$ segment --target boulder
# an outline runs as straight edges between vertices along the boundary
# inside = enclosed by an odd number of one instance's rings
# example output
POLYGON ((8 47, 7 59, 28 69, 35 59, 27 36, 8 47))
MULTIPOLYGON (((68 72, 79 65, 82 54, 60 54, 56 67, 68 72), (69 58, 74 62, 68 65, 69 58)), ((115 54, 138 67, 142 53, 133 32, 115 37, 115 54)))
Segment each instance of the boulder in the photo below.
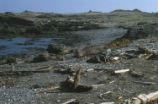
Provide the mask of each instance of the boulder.
POLYGON ((93 57, 88 60, 87 61, 87 62, 92 63, 99 63, 107 61, 106 60, 104 55, 97 55, 93 57))
POLYGON ((17 64, 18 63, 17 60, 18 62, 17 58, 13 57, 8 57, 6 60, 6 64, 13 64, 11 63, 17 64))
POLYGON ((79 58, 90 55, 96 54, 101 50, 97 49, 95 49, 97 48, 91 45, 87 45, 86 47, 80 50, 75 50, 75 54, 74 52, 75 56, 75 57, 79 58))
POLYGON ((39 54, 38 56, 34 57, 33 62, 42 62, 50 60, 52 58, 48 55, 50 54, 42 53, 44 54, 39 54))
POLYGON ((61 44, 51 44, 49 45, 48 46, 47 51, 49 52, 47 53, 60 54, 67 54, 72 52, 72 49, 71 48, 61 44))

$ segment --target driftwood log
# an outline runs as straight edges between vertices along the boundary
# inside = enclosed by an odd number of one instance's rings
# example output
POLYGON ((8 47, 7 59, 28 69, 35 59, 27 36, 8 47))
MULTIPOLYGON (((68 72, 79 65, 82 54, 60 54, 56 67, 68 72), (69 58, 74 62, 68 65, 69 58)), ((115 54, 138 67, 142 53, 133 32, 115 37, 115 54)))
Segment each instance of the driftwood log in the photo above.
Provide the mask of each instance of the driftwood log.
POLYGON ((51 88, 39 91, 36 93, 40 93, 51 92, 58 89, 65 91, 72 92, 83 92, 92 90, 94 88, 98 88, 104 86, 104 84, 90 85, 86 85, 80 84, 80 77, 82 70, 81 66, 78 71, 76 73, 74 77, 74 79, 72 76, 68 76, 66 80, 62 82, 61 81, 61 85, 54 88, 51 88))
MULTIPOLYGON (((128 104, 158 104, 158 91, 149 94, 141 94, 136 97, 132 98, 131 101, 128 104)), ((127 103, 126 104, 127 104, 127 103)))

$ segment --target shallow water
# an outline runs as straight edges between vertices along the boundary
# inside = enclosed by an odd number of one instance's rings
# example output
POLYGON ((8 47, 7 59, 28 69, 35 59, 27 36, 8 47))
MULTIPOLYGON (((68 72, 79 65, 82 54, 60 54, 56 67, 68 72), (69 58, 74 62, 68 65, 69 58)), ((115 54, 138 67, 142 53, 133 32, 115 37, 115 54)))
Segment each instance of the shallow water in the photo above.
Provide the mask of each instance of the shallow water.
POLYGON ((40 50, 35 50, 38 48, 45 49, 47 48, 47 45, 53 42, 53 39, 51 38, 37 38, 35 39, 23 37, 15 37, 17 38, 5 39, 0 39, 0 46, 5 46, 7 47, 1 50, 0 51, 0 55, 16 54, 21 54, 19 53, 26 54, 30 54, 38 52, 40 50), (27 48, 31 48, 32 49, 27 49, 27 48), (34 49, 35 47, 36 49, 34 49))

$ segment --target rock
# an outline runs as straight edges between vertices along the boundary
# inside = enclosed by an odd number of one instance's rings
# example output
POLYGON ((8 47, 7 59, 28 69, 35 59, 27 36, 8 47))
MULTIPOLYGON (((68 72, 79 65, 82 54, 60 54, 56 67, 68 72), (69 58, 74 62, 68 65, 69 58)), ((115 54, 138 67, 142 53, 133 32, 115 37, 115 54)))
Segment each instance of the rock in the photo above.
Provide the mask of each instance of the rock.
POLYGON ((17 58, 13 57, 8 57, 6 61, 7 64, 15 63, 16 65, 18 63, 17 60, 18 62, 17 58))
POLYGON ((47 51, 50 53, 57 54, 67 54, 72 52, 72 49, 71 48, 61 44, 52 44, 48 45, 47 51))
POLYGON ((105 62, 106 59, 105 59, 104 55, 99 55, 95 56, 91 58, 88 60, 87 61, 87 62, 92 63, 98 63, 105 62))
POLYGON ((158 29, 157 28, 158 24, 156 23, 152 23, 142 22, 144 23, 141 22, 136 25, 132 26, 131 26, 126 29, 128 29, 127 33, 122 37, 129 39, 139 39, 144 38, 150 35, 156 35, 158 33, 158 29))
POLYGON ((51 60, 62 61, 63 61, 65 57, 62 55, 50 54, 50 56, 51 60))
POLYGON ((87 61, 87 62, 92 63, 101 63, 104 62, 102 63, 113 62, 117 61, 121 58, 114 56, 110 55, 106 55, 102 54, 101 55, 97 55, 93 57, 88 60, 87 61))
POLYGON ((40 54, 34 58, 33 61, 34 62, 42 62, 47 61, 51 59, 49 55, 50 54, 40 54))
POLYGON ((75 56, 75 57, 79 58, 90 55, 97 54, 99 51, 99 49, 95 49, 97 48, 91 45, 87 45, 86 47, 80 50, 75 50, 75 54, 74 52, 75 56))

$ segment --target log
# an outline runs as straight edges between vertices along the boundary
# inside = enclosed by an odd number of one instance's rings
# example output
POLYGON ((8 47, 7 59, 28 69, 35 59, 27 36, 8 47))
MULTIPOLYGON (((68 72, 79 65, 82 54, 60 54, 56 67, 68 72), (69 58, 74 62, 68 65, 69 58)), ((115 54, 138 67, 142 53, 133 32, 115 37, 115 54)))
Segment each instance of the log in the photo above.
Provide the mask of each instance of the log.
POLYGON ((61 87, 59 86, 56 87, 47 89, 36 92, 39 93, 46 93, 51 92, 55 90, 61 89, 61 87))
POLYGON ((158 101, 156 100, 158 100, 158 91, 151 93, 147 95, 145 94, 141 94, 136 97, 135 96, 132 100, 132 103, 131 104, 157 104, 158 102, 158 101), (154 103, 152 102, 156 101, 157 101, 157 102, 154 103))
POLYGON ((75 99, 71 99, 67 101, 61 104, 79 104, 79 102, 75 99))
POLYGON ((130 71, 130 69, 121 69, 123 70, 118 70, 114 71, 114 74, 122 74, 130 71))
POLYGON ((150 51, 146 48, 144 48, 141 46, 138 47, 140 53, 143 54, 149 54, 154 53, 150 51))
POLYGON ((78 71, 76 73, 74 80, 74 89, 76 89, 80 83, 80 78, 81 70, 81 66, 78 71))
POLYGON ((67 69, 61 68, 59 68, 53 71, 56 73, 67 74, 73 74, 75 72, 70 68, 65 68, 67 69))
POLYGON ((54 65, 49 65, 51 66, 47 66, 36 69, 37 70, 48 70, 55 67, 54 65))
POLYGON ((90 72, 96 70, 93 68, 89 68, 91 69, 87 69, 86 72, 90 72))
POLYGON ((91 85, 84 85, 80 84, 80 79, 81 71, 81 67, 79 67, 79 69, 76 73, 73 80, 72 76, 68 76, 66 80, 62 82, 61 81, 61 85, 57 87, 43 90, 37 92, 37 93, 41 93, 50 92, 58 89, 66 91, 82 92, 88 91, 93 89, 94 88, 99 88, 104 86, 106 84, 91 85))
POLYGON ((20 76, 29 75, 35 73, 45 73, 50 71, 48 70, 36 70, 28 71, 22 70, 24 71, 0 71, 0 76, 20 76))
POLYGON ((93 89, 94 88, 99 88, 104 86, 106 84, 98 84, 96 85, 91 85, 93 89))
POLYGON ((144 77, 144 75, 135 71, 130 71, 130 74, 134 77, 144 77))
POLYGON ((20 76, 29 75, 33 73, 46 73, 50 71, 48 70, 56 66, 52 65, 49 65, 51 66, 47 66, 35 69, 36 70, 21 70, 23 71, 16 70, 4 71, 0 71, 0 76, 20 76))
POLYGON ((150 82, 138 81, 133 81, 134 83, 138 83, 146 85, 151 85, 158 84, 154 82, 150 82))

